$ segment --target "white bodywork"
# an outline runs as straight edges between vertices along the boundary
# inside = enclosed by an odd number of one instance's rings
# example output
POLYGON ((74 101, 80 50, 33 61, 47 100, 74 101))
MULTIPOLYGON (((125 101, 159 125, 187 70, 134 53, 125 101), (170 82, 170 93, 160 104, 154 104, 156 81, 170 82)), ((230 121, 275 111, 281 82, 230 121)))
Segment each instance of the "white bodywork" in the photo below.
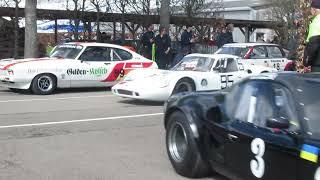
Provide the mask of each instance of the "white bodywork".
POLYGON ((79 54, 74 57, 69 59, 52 57, 53 58, 27 59, 18 60, 6 59, 0 61, 0 86, 17 89, 29 89, 33 80, 37 75, 44 74, 49 74, 54 76, 57 81, 57 88, 86 87, 105 87, 112 86, 118 82, 126 74, 132 69, 147 68, 157 68, 157 64, 128 49, 118 45, 97 43, 68 43, 60 46, 82 46, 81 51, 79 48, 79 54), (111 59, 107 61, 81 60, 81 58, 85 51, 90 48, 100 48, 109 49, 106 53, 111 59), (116 51, 126 52, 131 55, 129 60, 121 60, 116 51))
POLYGON ((285 66, 292 60, 287 59, 285 50, 278 45, 274 44, 264 43, 230 43, 232 44, 227 44, 218 50, 215 54, 221 54, 219 53, 227 54, 236 55, 242 58, 244 64, 253 65, 257 65, 274 68, 280 71, 284 70, 285 66), (235 52, 235 48, 238 48, 239 51, 241 47, 244 50, 243 53, 235 52))
POLYGON ((211 59, 213 63, 209 63, 207 71, 181 70, 183 71, 173 70, 135 70, 129 73, 127 77, 121 82, 112 87, 112 92, 118 96, 151 101, 166 101, 173 92, 178 82, 183 79, 189 79, 195 84, 195 91, 219 90, 225 88, 242 79, 251 75, 255 75, 264 72, 276 72, 276 69, 257 66, 244 66, 238 59, 238 57, 229 55, 214 55, 192 54, 185 57, 176 67, 183 63, 185 58, 206 58, 209 62, 211 59), (219 68, 219 63, 224 59, 233 59, 237 64, 233 64, 236 69, 230 70, 233 72, 223 72, 216 69, 219 68))

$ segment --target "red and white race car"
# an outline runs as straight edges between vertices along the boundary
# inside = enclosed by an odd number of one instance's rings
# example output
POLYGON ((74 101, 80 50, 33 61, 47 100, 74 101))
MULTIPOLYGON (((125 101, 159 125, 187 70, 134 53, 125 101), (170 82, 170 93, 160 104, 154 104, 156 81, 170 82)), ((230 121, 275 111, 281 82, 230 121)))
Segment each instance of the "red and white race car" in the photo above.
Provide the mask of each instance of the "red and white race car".
POLYGON ((232 44, 227 44, 225 45, 216 52, 216 54, 228 54, 237 56, 244 60, 243 63, 246 64, 253 65, 257 65, 275 68, 276 69, 280 71, 283 71, 288 63, 289 63, 293 62, 287 58, 288 54, 287 50, 286 50, 280 46, 275 44, 263 43, 230 43, 232 44))
POLYGON ((124 47, 112 44, 94 43, 65 43, 54 48, 49 58, 13 60, 0 60, 0 85, 14 90, 17 89, 31 89, 34 94, 38 94, 45 95, 50 94, 57 88, 86 87, 105 87, 112 86, 120 80, 130 71, 134 69, 151 68, 157 68, 157 64, 150 60, 124 47))

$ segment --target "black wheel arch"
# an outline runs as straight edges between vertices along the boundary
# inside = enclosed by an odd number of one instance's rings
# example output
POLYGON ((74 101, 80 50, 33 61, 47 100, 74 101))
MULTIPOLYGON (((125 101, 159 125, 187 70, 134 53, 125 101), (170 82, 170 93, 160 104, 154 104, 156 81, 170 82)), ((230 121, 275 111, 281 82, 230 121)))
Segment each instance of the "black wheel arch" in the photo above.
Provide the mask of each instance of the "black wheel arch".
POLYGON ((194 87, 195 87, 195 90, 197 90, 197 87, 195 82, 193 78, 186 76, 181 78, 176 82, 175 86, 176 85, 180 82, 187 81, 192 82, 194 87))

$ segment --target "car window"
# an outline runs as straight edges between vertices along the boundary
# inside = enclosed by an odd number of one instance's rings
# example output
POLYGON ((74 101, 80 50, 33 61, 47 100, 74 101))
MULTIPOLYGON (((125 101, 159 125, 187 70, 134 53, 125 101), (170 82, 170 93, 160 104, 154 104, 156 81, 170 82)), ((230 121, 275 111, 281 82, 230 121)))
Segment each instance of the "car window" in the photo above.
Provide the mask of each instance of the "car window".
POLYGON ((291 125, 289 130, 294 131, 299 130, 300 126, 295 113, 295 107, 291 97, 290 91, 283 86, 278 84, 274 84, 269 82, 252 82, 247 84, 244 88, 243 93, 239 99, 239 102, 235 111, 235 119, 242 121, 248 122, 260 127, 267 128, 266 125, 267 120, 271 118, 285 119, 289 120, 291 125))
POLYGON ((79 59, 83 61, 111 61, 111 55, 110 57, 111 51, 111 49, 107 47, 87 47, 80 57, 79 59))
POLYGON ((258 47, 254 47, 252 52, 250 56, 250 59, 265 59, 267 57, 265 49, 263 46, 256 46, 258 47))
POLYGON ((235 119, 246 122, 253 122, 253 118, 255 113, 256 113, 256 109, 254 107, 256 106, 257 100, 256 96, 258 91, 258 88, 255 82, 252 81, 245 84, 242 92, 246 92, 239 95, 239 100, 238 100, 236 108, 234 110, 234 119, 235 119))
POLYGON ((238 105, 239 104, 234 102, 239 102, 243 89, 243 83, 239 83, 237 84, 236 84, 230 88, 225 90, 229 92, 227 96, 226 97, 224 106, 225 108, 226 113, 228 117, 234 117, 234 113, 238 105))
POLYGON ((56 47, 50 55, 50 57, 62 58, 71 59, 75 59, 79 54, 83 48, 83 46, 79 45, 68 44, 64 44, 56 47))
POLYGON ((267 46, 268 56, 270 58, 282 58, 283 56, 282 52, 280 48, 276 46, 267 46))
POLYGON ((203 72, 210 71, 210 70, 212 66, 215 61, 215 59, 212 59, 208 57, 189 56, 186 56, 175 66, 170 70, 175 71, 198 71, 203 72))
POLYGON ((250 47, 235 47, 225 46, 221 48, 215 53, 220 54, 228 54, 237 56, 242 57, 244 57, 247 52, 248 52, 249 48, 250 47))
POLYGON ((217 71, 222 73, 233 72, 238 71, 237 61, 235 59, 231 58, 226 58, 228 59, 222 58, 220 59, 219 59, 213 68, 214 71, 217 71))
POLYGON ((260 85, 259 92, 257 98, 257 102, 256 107, 257 111, 256 116, 253 123, 258 126, 262 127, 266 127, 266 123, 267 119, 271 118, 284 119, 288 119, 291 125, 290 130, 295 131, 299 129, 299 123, 296 116, 294 103, 292 100, 291 94, 289 90, 283 86, 279 84, 271 83, 261 83, 260 85))
POLYGON ((129 60, 133 58, 133 55, 129 52, 121 49, 115 48, 112 49, 114 50, 113 55, 114 59, 112 59, 118 61, 121 60, 119 61, 124 60, 129 60))

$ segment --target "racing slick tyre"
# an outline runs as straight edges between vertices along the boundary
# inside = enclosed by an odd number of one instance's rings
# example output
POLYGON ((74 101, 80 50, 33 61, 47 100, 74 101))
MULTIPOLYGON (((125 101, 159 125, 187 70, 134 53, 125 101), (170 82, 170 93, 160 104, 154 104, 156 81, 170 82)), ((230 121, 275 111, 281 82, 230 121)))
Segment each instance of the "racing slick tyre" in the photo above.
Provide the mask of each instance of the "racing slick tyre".
POLYGON ((41 95, 47 95, 52 94, 52 92, 56 89, 57 85, 57 81, 55 77, 53 75, 49 74, 39 74, 41 75, 37 75, 33 80, 31 85, 31 89, 34 94, 41 95))
POLYGON ((210 168, 209 163, 203 160, 200 153, 195 141, 195 138, 193 134, 189 124, 185 116, 182 112, 177 111, 171 114, 169 118, 168 122, 166 126, 166 147, 168 155, 172 165, 178 174, 186 177, 193 178, 198 178, 205 177, 209 176, 212 171, 210 168))
POLYGON ((172 94, 175 94, 183 92, 191 92, 196 90, 194 82, 190 79, 188 79, 184 78, 184 79, 179 80, 175 86, 172 94))

